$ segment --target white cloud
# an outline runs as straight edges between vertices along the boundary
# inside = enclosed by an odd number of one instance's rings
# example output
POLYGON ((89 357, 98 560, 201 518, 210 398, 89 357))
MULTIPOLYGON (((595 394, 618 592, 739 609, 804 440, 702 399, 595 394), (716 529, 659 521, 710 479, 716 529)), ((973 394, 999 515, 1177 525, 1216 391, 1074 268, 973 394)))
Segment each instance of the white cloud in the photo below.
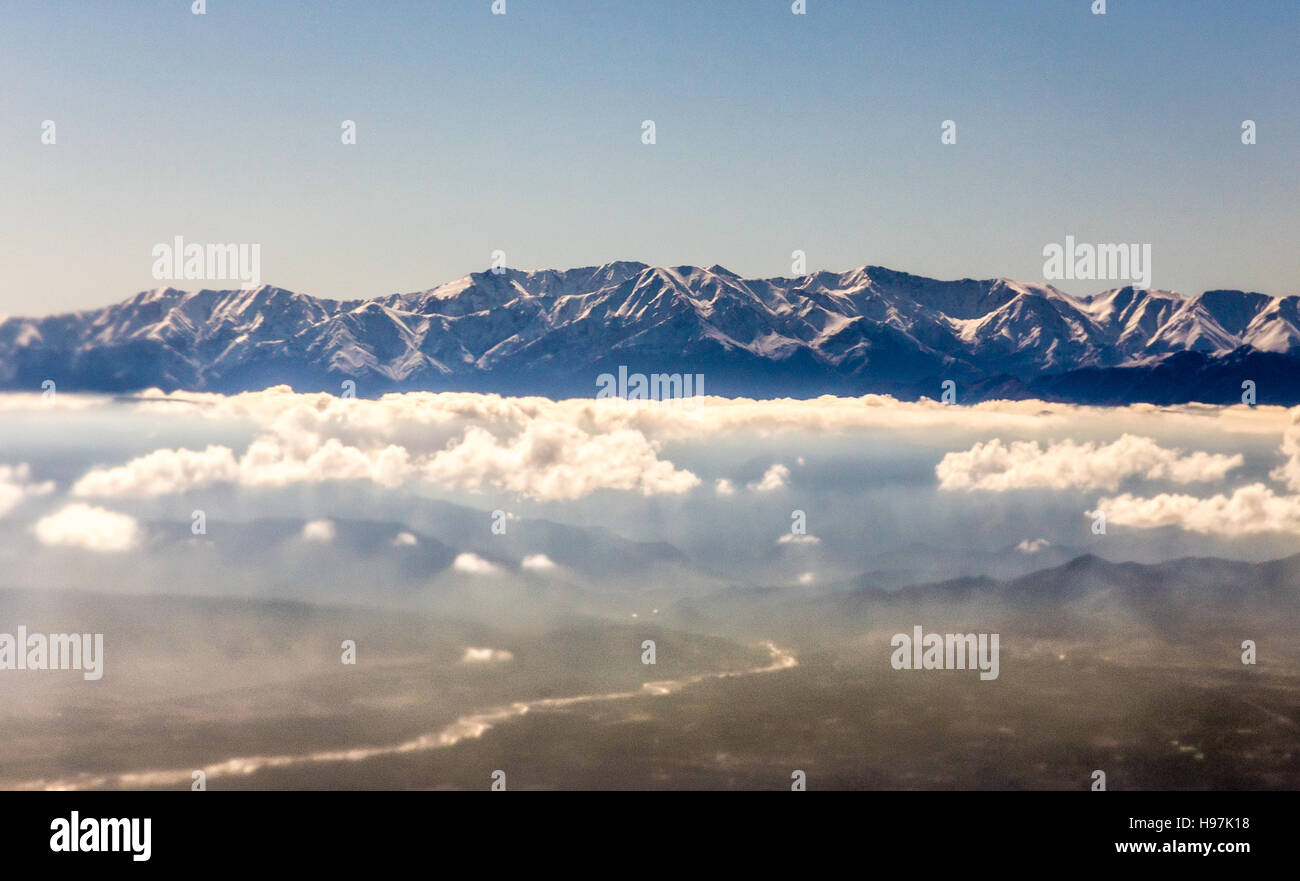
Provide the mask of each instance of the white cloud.
POLYGON ((813 535, 805 534, 783 533, 777 543, 786 544, 820 544, 820 539, 813 535))
POLYGON ((236 480, 239 475, 239 466, 232 450, 223 446, 208 446, 203 452, 184 449, 160 449, 118 467, 92 470, 74 484, 71 492, 77 496, 151 496, 185 491, 209 485, 215 482, 236 480))
MULTIPOLYGON (((868 431, 907 433, 921 431, 1010 432, 1012 437, 1055 432, 1062 436, 1098 425, 1175 436, 1226 434, 1279 435, 1293 423, 1293 414, 1281 407, 1186 405, 1097 408, 1033 401, 997 401, 953 408, 933 401, 901 402, 886 396, 763 401, 701 397, 689 408, 658 407, 649 402, 585 399, 563 400, 453 392, 389 394, 377 400, 344 399, 326 393, 300 394, 281 386, 245 394, 145 393, 129 405, 151 412, 185 413, 187 417, 252 423, 259 432, 244 451, 215 446, 202 450, 161 450, 117 466, 91 470, 73 488, 79 496, 161 495, 224 482, 253 487, 363 479, 389 489, 420 482, 444 490, 515 493, 543 501, 573 500, 602 490, 653 495, 686 493, 701 483, 697 476, 664 457, 664 445, 726 436, 829 435, 868 431)), ((1165 468, 1170 480, 1215 479, 1214 473, 1230 470, 1225 458, 1196 453, 1182 458, 1156 448, 1145 470, 1165 468)), ((1036 467, 1027 461, 1002 478, 985 463, 970 463, 963 479, 959 461, 947 460, 954 474, 944 487, 1017 480, 1036 467)), ((1100 462, 1069 484, 1112 488, 1100 462)), ((751 488, 776 489, 788 482, 789 471, 770 471, 751 488)), ((0 395, 0 407, 37 408, 40 398, 0 395)), ((736 489, 730 481, 717 480, 713 492, 724 496, 736 489)), ((1052 458, 1053 445, 1037 453, 1016 451, 1029 459, 1052 458)), ((1095 448, 1094 459, 1113 444, 1095 448)), ((75 406, 106 405, 82 400, 75 406)), ((1138 436, 1132 443, 1155 443, 1138 436)), ((1300 461, 1294 467, 1300 484, 1300 461)))
MULTIPOLYGON (((692 408, 662 407, 653 402, 586 398, 558 401, 535 397, 507 397, 464 392, 416 392, 386 395, 377 400, 345 399, 326 393, 299 394, 284 385, 233 395, 145 390, 126 402, 141 411, 171 414, 182 411, 216 420, 241 419, 265 426, 295 427, 323 436, 341 436, 340 429, 387 434, 394 442, 412 448, 403 435, 437 436, 439 446, 461 425, 471 423, 500 428, 542 418, 583 425, 602 433, 612 427, 631 427, 656 440, 679 440, 727 432, 745 433, 751 430, 826 433, 868 428, 1054 431, 1111 420, 1179 434, 1213 433, 1280 434, 1292 421, 1291 410, 1277 406, 1187 404, 1168 406, 1137 404, 1124 407, 1093 407, 1035 400, 998 400, 954 407, 929 399, 906 403, 885 395, 767 400, 699 396, 691 398, 692 408)), ((0 393, 0 412, 51 412, 120 406, 119 398, 59 392, 55 401, 43 401, 40 394, 0 393)))
POLYGON ((29 465, 20 464, 16 466, 0 465, 0 517, 4 517, 26 499, 30 497, 47 494, 54 489, 54 483, 49 481, 36 483, 31 480, 29 465))
POLYGON ((541 553, 526 555, 522 560, 521 565, 523 569, 544 570, 555 568, 556 564, 546 555, 541 553))
POLYGON ((566 500, 582 497, 601 489, 635 491, 645 495, 682 493, 699 484, 699 478, 688 471, 676 469, 671 462, 658 459, 655 447, 639 432, 622 428, 594 436, 577 427, 558 423, 530 422, 515 436, 504 439, 477 425, 467 428, 459 441, 432 456, 421 468, 424 477, 439 485, 471 490, 488 485, 545 500, 566 500))
POLYGON ((161 449, 113 468, 92 470, 77 481, 72 491, 77 496, 153 496, 186 491, 224 482, 236 482, 248 486, 283 486, 294 483, 340 480, 369 480, 389 488, 398 486, 411 475, 407 451, 391 444, 368 452, 343 444, 337 439, 298 439, 292 443, 279 437, 263 436, 253 441, 238 460, 228 447, 210 446, 203 451, 161 449))
POLYGON ((304 541, 331 543, 336 535, 335 525, 331 520, 322 519, 307 522, 303 528, 301 536, 304 541))
POLYGON ((748 484, 750 489, 760 492, 767 492, 782 488, 787 485, 790 472, 789 468, 783 464, 777 463, 769 467, 760 481, 748 484))
POLYGON ((1127 494, 1101 500, 1097 505, 1107 516, 1107 523, 1146 529, 1173 526, 1198 533, 1237 536, 1262 533, 1283 533, 1300 534, 1300 495, 1279 495, 1261 482, 1235 489, 1230 495, 1221 493, 1205 499, 1183 494, 1160 494, 1146 499, 1127 494))
POLYGON ((814 573, 810 572, 805 572, 799 576, 798 581, 801 585, 807 585, 813 583, 814 579, 814 573))
MULTIPOLYGON (((46 398, 43 392, 6 392, 0 395, 0 413, 47 413, 65 411, 79 411, 110 406, 117 403, 116 399, 107 395, 81 394, 65 392, 57 392, 53 398, 46 398)), ((161 390, 151 389, 153 395, 162 395, 161 390)))
POLYGON ((645 495, 684 493, 699 484, 699 478, 659 457, 657 444, 634 428, 593 425, 578 412, 539 413, 518 407, 503 413, 473 409, 495 396, 456 396, 441 400, 417 393, 371 401, 352 399, 340 410, 329 396, 298 396, 272 390, 218 399, 229 417, 261 419, 264 430, 239 457, 228 447, 211 446, 202 451, 164 448, 115 467, 93 469, 74 484, 73 493, 80 496, 156 496, 228 482, 258 488, 343 480, 366 480, 391 489, 419 479, 442 488, 473 491, 502 490, 544 500, 572 500, 600 490, 632 491, 645 495), (279 412, 266 406, 272 401, 281 404, 279 412))
POLYGON ((1272 471, 1270 477, 1275 480, 1285 483, 1288 488, 1294 491, 1300 491, 1300 407, 1295 410, 1295 423, 1284 431, 1281 449, 1282 454, 1287 456, 1287 461, 1272 471))
POLYGON ((1014 441, 1005 445, 999 438, 976 444, 969 450, 947 453, 936 467, 940 489, 1001 491, 1029 488, 1101 488, 1115 491, 1122 480, 1135 476, 1184 483, 1220 480, 1244 461, 1241 454, 1223 455, 1200 452, 1185 454, 1180 450, 1163 448, 1150 438, 1125 434, 1111 444, 1079 443, 1069 439, 1050 444, 1045 450, 1035 441, 1014 441))
POLYGON ((81 503, 72 503, 34 523, 33 531, 40 542, 44 545, 78 547, 94 551, 113 552, 129 550, 137 545, 141 537, 141 530, 136 520, 128 515, 81 503))
POLYGON ((396 547, 408 547, 418 545, 418 540, 416 536, 410 532, 406 531, 398 532, 391 544, 396 547))
POLYGON ((467 647, 461 663, 504 663, 513 660, 513 655, 510 651, 487 648, 467 647))
POLYGON ((723 478, 716 480, 715 489, 716 494, 720 496, 730 496, 734 494, 735 490, 734 486, 730 480, 723 478))
POLYGON ((1031 540, 1027 539, 1023 540, 1016 545, 1017 549, 1023 553, 1028 554, 1034 554, 1049 546, 1051 544, 1045 537, 1031 540))
POLYGON ((496 573, 500 570, 496 565, 473 553, 466 552, 458 554, 453 563, 453 568, 458 571, 475 575, 484 575, 496 573))

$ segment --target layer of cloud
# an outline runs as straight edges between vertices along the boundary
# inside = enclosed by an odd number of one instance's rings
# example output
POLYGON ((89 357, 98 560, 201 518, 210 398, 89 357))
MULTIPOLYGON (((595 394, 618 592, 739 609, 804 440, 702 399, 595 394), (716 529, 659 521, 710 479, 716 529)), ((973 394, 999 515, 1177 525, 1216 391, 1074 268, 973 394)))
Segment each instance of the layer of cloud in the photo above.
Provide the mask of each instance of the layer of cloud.
POLYGON ((588 426, 600 433, 616 427, 631 428, 657 440, 687 439, 711 434, 785 431, 823 433, 872 428, 907 430, 931 429, 1055 431, 1102 421, 1149 426, 1146 431, 1165 429, 1177 434, 1210 433, 1279 434, 1293 421, 1288 407, 1194 404, 1170 405, 1135 404, 1122 407, 1097 407, 1036 400, 998 400, 954 407, 926 399, 909 403, 884 395, 765 400, 700 396, 691 399, 692 407, 663 407, 647 402, 586 398, 557 401, 538 397, 511 397, 463 392, 416 392, 386 395, 376 400, 346 399, 326 393, 298 394, 287 386, 274 386, 264 390, 233 395, 147 390, 131 397, 61 393, 53 401, 43 401, 40 394, 0 393, 0 412, 41 413, 127 406, 148 412, 175 414, 181 410, 218 420, 239 419, 266 426, 279 421, 322 427, 328 424, 391 430, 404 421, 427 432, 472 423, 498 427, 541 419, 588 426))
MULTIPOLYGON (((73 493, 82 498, 156 496, 223 484, 260 488, 343 480, 367 480, 387 489, 420 484, 447 491, 510 492, 541 501, 575 500, 602 491, 678 495, 700 486, 699 477, 667 458, 668 445, 726 436, 844 435, 863 430, 903 432, 1005 432, 1002 437, 944 457, 937 471, 942 489, 1095 488, 1116 492, 1126 476, 1186 482, 1220 480, 1241 462, 1238 457, 1164 449, 1142 431, 1174 437, 1235 433, 1278 436, 1292 428, 1291 459, 1274 477, 1300 490, 1300 428, 1294 428, 1296 413, 1279 407, 1189 405, 1100 408, 1032 401, 999 401, 956 407, 931 401, 901 402, 887 396, 760 401, 701 397, 686 409, 615 400, 516 398, 470 393, 411 393, 387 395, 377 400, 345 399, 329 394, 298 394, 281 385, 263 391, 232 395, 149 392, 125 406, 255 426, 256 435, 246 448, 163 449, 119 465, 93 469, 74 484, 73 493), (1101 425, 1129 433, 1112 443, 1061 441, 1046 446, 1013 438, 1026 435, 1066 437, 1101 425)), ((764 493, 788 485, 790 473, 783 465, 749 486, 764 493)), ((63 407, 35 402, 32 396, 0 396, 0 408, 63 407)), ((724 477, 713 482, 713 491, 723 497, 738 488, 724 477)), ((76 407, 108 405, 109 400, 79 396, 76 407)))
POLYGON ((1116 490, 1123 480, 1134 477, 1183 483, 1221 481, 1229 471, 1241 466, 1244 460, 1241 454, 1225 455, 1202 452, 1185 453, 1181 450, 1162 447, 1151 438, 1125 434, 1110 444, 1078 443, 1069 439, 1052 443, 1044 450, 1037 441, 1014 441, 1007 443, 997 439, 975 444, 970 450, 947 453, 935 468, 941 490, 1002 491, 1031 488, 1116 490))
POLYGON ((53 546, 76 547, 99 552, 119 552, 129 550, 137 545, 141 538, 141 528, 132 516, 81 503, 72 503, 36 522, 31 529, 42 544, 53 546))
POLYGON ((1027 539, 1023 540, 1017 544, 1016 548, 1023 553, 1028 554, 1033 554, 1038 552, 1049 546, 1050 542, 1047 539, 1041 538, 1031 540, 1027 539))
POLYGON ((783 533, 777 541, 781 544, 820 544, 820 539, 813 535, 807 534, 783 533))

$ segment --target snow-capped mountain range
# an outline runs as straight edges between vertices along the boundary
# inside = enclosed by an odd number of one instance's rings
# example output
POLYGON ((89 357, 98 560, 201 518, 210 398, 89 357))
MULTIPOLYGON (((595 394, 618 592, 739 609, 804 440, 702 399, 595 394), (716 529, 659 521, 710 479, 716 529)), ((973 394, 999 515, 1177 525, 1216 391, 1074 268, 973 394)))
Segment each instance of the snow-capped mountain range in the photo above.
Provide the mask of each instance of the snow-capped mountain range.
POLYGON ((153 289, 106 308, 46 317, 0 319, 0 388, 38 390, 48 378, 61 390, 131 391, 150 387, 231 392, 287 383, 300 390, 338 390, 350 378, 362 397, 409 389, 494 391, 509 394, 594 396, 599 373, 617 371, 703 374, 706 394, 755 397, 877 393, 938 398, 943 380, 955 380, 959 401, 1028 396, 1106 403, 1240 400, 1243 380, 1255 381, 1259 403, 1300 403, 1300 297, 1220 290, 1194 295, 1122 287, 1080 299, 1047 285, 1002 279, 939 281, 873 266, 794 278, 745 279, 719 266, 660 268, 631 261, 577 269, 475 273, 423 292, 345 301, 322 299, 266 285, 250 291, 153 289))

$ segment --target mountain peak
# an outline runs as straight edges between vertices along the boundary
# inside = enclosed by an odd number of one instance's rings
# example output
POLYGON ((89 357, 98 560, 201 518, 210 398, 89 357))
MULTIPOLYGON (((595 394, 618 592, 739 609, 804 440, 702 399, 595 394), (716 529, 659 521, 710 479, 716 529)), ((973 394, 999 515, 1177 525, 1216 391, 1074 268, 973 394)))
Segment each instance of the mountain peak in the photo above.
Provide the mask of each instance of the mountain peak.
POLYGON ((36 388, 49 377, 67 389, 128 391, 150 386, 235 392, 285 381, 302 390, 335 390, 340 372, 357 380, 361 395, 408 389, 464 389, 557 396, 593 394, 595 376, 613 369, 705 373, 712 394, 752 397, 879 393, 908 398, 935 397, 942 381, 955 380, 962 402, 1005 393, 1069 400, 1240 400, 1241 375, 1260 381, 1260 403, 1300 403, 1300 299, 1217 289, 1195 297, 1124 286, 1087 297, 1069 297, 1048 284, 1006 278, 937 280, 870 264, 842 272, 816 271, 797 278, 746 279, 720 265, 656 267, 633 260, 562 270, 488 269, 417 293, 338 301, 318 298, 266 284, 251 290, 197 291, 160 287, 106 308, 62 316, 0 319, 0 388, 36 388), (1157 388, 1134 380, 1155 372, 1162 377, 1157 388))

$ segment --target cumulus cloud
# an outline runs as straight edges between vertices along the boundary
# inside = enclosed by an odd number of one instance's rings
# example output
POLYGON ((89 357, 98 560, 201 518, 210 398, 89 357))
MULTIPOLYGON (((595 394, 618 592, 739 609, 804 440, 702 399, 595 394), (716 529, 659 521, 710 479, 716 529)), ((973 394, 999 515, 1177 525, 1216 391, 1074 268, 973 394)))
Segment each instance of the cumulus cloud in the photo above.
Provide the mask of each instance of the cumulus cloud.
POLYGON ((1264 533, 1283 533, 1300 534, 1300 495, 1279 495, 1263 483, 1255 483, 1237 489, 1230 494, 1218 494, 1206 499, 1184 494, 1160 494, 1146 499, 1127 494, 1101 500, 1097 506, 1105 513, 1108 523, 1146 529, 1173 526, 1198 533, 1237 536, 1264 533))
POLYGON ((556 565, 546 554, 527 554, 522 560, 521 565, 523 569, 536 570, 544 570, 556 568, 556 565))
POLYGON ((409 547, 418 545, 418 540, 416 536, 410 532, 406 531, 398 532, 391 544, 396 547, 409 547))
POLYGON ((1284 432, 1281 448, 1282 454, 1287 457, 1287 461, 1272 471, 1269 477, 1285 484, 1288 488, 1294 491, 1300 491, 1300 408, 1296 409, 1295 422, 1284 432))
POLYGON ((263 431, 240 456, 225 446, 210 446, 203 450, 161 449, 114 467, 92 469, 74 484, 73 493, 85 497, 154 496, 229 482, 257 488, 343 480, 366 480, 391 489, 413 480, 444 488, 473 491, 504 490, 543 500, 570 500, 601 490, 629 491, 647 495, 684 493, 700 483, 699 477, 659 457, 659 445, 634 428, 594 425, 580 413, 538 412, 536 408, 513 408, 502 412, 476 411, 469 405, 492 396, 391 396, 378 402, 351 400, 341 409, 327 396, 302 396, 271 391, 225 398, 221 408, 234 418, 241 405, 250 407, 239 417, 264 420, 263 431), (259 395, 277 400, 286 408, 278 413, 266 408, 259 395))
POLYGON ((715 489, 716 494, 722 496, 730 496, 734 494, 735 490, 734 486, 730 480, 723 478, 716 480, 715 489))
POLYGON ((639 432, 620 428, 605 434, 593 435, 573 425, 533 422, 512 438, 503 439, 480 427, 469 427, 458 442, 425 461, 421 470, 424 477, 440 485, 472 490, 487 484, 540 499, 561 500, 578 498, 602 489, 637 491, 644 495, 683 493, 700 483, 699 478, 688 471, 676 469, 670 461, 658 459, 656 447, 639 432))
POLYGON ((748 488, 760 492, 767 492, 782 488, 787 485, 790 472, 789 468, 783 464, 777 463, 769 467, 760 481, 750 483, 748 488))
POLYGON ((805 534, 783 533, 777 542, 781 544, 820 544, 820 539, 813 535, 805 534))
POLYGON ((504 663, 513 660, 513 655, 510 651, 487 648, 467 647, 462 658, 462 663, 504 663))
POLYGON ((1023 553, 1028 554, 1034 554, 1049 546, 1050 542, 1045 537, 1031 540, 1027 539, 1023 540, 1016 545, 1017 549, 1023 553))
POLYGON ((453 568, 457 571, 475 575, 484 575, 496 573, 500 570, 495 564, 473 553, 466 552, 458 554, 453 563, 453 568))
POLYGON ((368 480, 389 488, 398 486, 411 475, 409 456, 403 448, 391 444, 369 452, 345 445, 335 438, 326 439, 315 445, 305 438, 293 445, 278 437, 261 437, 252 442, 240 459, 228 447, 210 446, 203 451, 161 449, 113 468, 91 470, 74 484, 72 494, 85 497, 150 496, 182 492, 224 482, 237 482, 247 486, 285 486, 293 483, 347 480, 368 480))
POLYGON ((301 536, 306 541, 328 543, 334 540, 336 533, 335 525, 331 520, 311 520, 304 525, 301 536))
POLYGON ((1142 529, 1172 526, 1193 532, 1231 537, 1267 533, 1300 534, 1300 473, 1300 407, 1292 411, 1292 424, 1284 431, 1280 451, 1287 460, 1271 471, 1269 477, 1291 490, 1293 494, 1283 494, 1259 482, 1206 498, 1183 494, 1161 494, 1146 498, 1128 494, 1100 500, 1097 506, 1106 513, 1108 522, 1142 529))
MULTIPOLYGON (((326 393, 298 394, 283 385, 261 391, 232 395, 149 392, 136 397, 130 407, 254 425, 258 433, 246 449, 161 450, 120 465, 94 469, 75 484, 74 494, 84 497, 160 495, 221 483, 257 487, 344 480, 366 480, 387 488, 423 483, 441 489, 475 492, 511 492, 542 501, 565 501, 602 491, 631 492, 648 496, 687 493, 701 483, 696 475, 665 458, 665 445, 727 436, 840 435, 867 430, 896 432, 945 431, 1067 435, 1080 426, 1114 425, 1116 430, 1189 436, 1230 433, 1280 435, 1293 421, 1293 414, 1279 407, 1189 405, 1098 408, 1034 401, 996 401, 955 407, 932 401, 904 402, 885 396, 760 401, 699 396, 690 408, 649 406, 651 402, 585 399, 562 400, 453 392, 389 394, 376 400, 344 399, 326 393)), ((1165 469, 1172 481, 1189 472, 1204 480, 1229 469, 1224 457, 1197 454, 1171 459, 1157 448, 1143 472, 1165 469)), ((944 488, 1015 481, 1032 462, 1003 476, 987 462, 962 463, 950 458, 953 475, 944 488)), ((1065 452, 1057 445, 1024 451, 998 440, 992 454, 1040 459, 1065 452)), ((788 481, 789 471, 770 472, 750 487, 774 490, 788 481)), ((1099 464, 1096 474, 1070 484, 1112 489, 1099 464)), ((0 396, 0 406, 31 407, 44 405, 0 396)), ((724 496, 736 489, 730 481, 718 480, 713 492, 724 496)), ((958 456, 991 453, 979 446, 958 456)), ((1300 484, 1300 461, 1293 469, 1300 484)), ((1136 435, 1134 442, 1155 443, 1136 435)))
POLYGON ((239 477, 239 465, 232 450, 223 446, 208 446, 203 452, 184 449, 161 449, 132 460, 123 466, 93 470, 73 484, 72 493, 78 496, 151 496, 179 492, 206 486, 219 481, 233 481, 239 477))
POLYGON ((44 545, 75 547, 102 552, 117 552, 129 550, 139 543, 141 536, 139 524, 132 516, 81 503, 72 503, 34 523, 33 531, 39 541, 44 545))
POLYGON ((0 465, 0 517, 4 517, 27 498, 46 494, 54 490, 54 483, 49 481, 37 483, 31 480, 29 465, 20 464, 16 466, 0 465))
POLYGON ((941 489, 1002 491, 1029 488, 1100 488, 1114 491, 1124 479, 1136 476, 1182 483, 1220 481, 1230 471, 1241 466, 1244 460, 1241 454, 1223 455, 1200 452, 1185 454, 1181 450, 1162 447, 1150 438, 1125 434, 1110 444, 1080 443, 1068 439, 1050 444, 1045 450, 1035 441, 1014 441, 1006 444, 998 438, 977 444, 967 451, 947 453, 935 468, 941 489))

